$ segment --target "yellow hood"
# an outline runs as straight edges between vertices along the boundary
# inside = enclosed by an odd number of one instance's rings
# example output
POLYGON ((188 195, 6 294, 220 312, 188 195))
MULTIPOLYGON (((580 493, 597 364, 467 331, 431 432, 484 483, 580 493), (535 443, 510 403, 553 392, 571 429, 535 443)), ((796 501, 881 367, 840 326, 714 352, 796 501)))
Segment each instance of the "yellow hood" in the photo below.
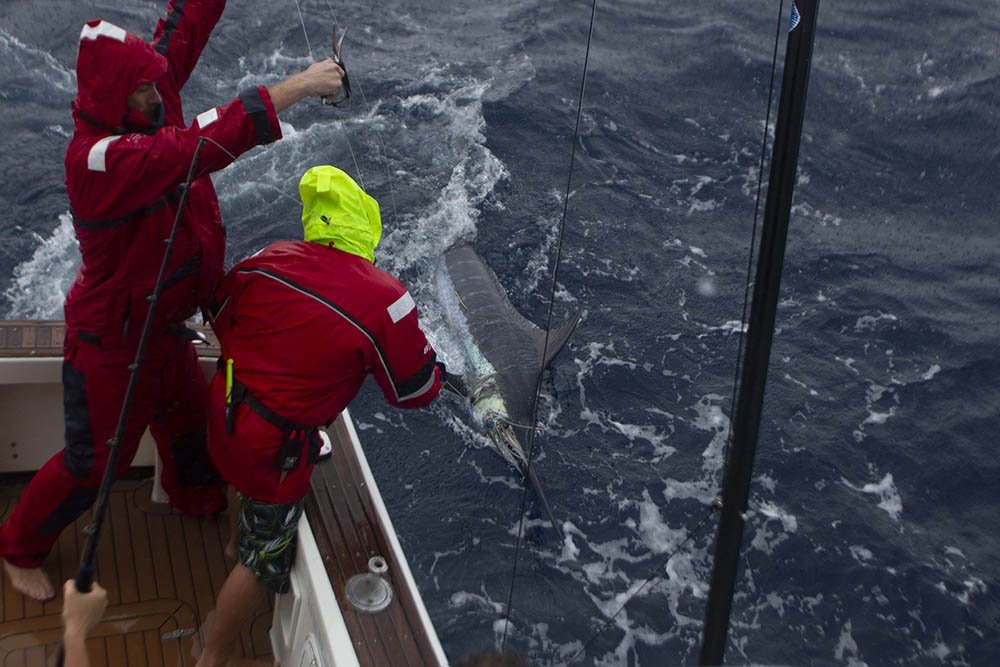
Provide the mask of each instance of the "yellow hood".
POLYGON ((303 205, 302 219, 304 230, 304 240, 325 245, 374 261, 374 251, 380 240, 382 229, 378 202, 362 190, 352 178, 340 169, 327 165, 311 167, 300 179, 299 190, 303 205))

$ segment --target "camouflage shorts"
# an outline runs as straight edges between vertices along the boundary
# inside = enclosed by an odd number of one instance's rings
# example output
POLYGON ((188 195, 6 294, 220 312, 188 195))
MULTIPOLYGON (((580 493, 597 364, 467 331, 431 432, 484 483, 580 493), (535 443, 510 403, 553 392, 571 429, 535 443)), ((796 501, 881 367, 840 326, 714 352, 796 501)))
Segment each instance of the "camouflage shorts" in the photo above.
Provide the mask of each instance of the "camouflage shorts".
POLYGON ((249 569, 269 589, 277 593, 286 593, 290 587, 290 571, 295 559, 296 549, 297 525, 304 508, 304 499, 286 504, 273 504, 255 500, 240 494, 238 555, 240 563, 249 569))

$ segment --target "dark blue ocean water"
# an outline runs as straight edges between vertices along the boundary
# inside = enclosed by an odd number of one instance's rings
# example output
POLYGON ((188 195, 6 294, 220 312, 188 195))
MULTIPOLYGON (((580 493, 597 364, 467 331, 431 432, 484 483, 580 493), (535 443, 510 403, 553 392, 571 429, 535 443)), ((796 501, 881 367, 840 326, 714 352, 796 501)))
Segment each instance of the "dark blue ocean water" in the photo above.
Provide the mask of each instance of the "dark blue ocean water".
MULTIPOLYGON (((729 662, 808 665, 990 665, 1000 662, 1000 490, 996 432, 1000 393, 1000 252, 996 216, 1000 144, 999 5, 995 2, 842 1, 822 3, 774 347, 728 657, 729 662)), ((776 28, 779 2, 684 3, 626 0, 598 6, 556 291, 556 320, 582 306, 587 315, 545 379, 536 468, 567 537, 557 543, 530 494, 506 642, 541 665, 566 665, 634 592, 635 596, 574 665, 675 665, 696 663, 714 535, 714 520, 696 530, 721 482, 776 28)), ((230 99, 242 85, 273 82, 327 53, 332 20, 348 26, 346 56, 358 100, 345 112, 304 103, 286 115, 286 140, 249 154, 215 178, 228 228, 230 264, 275 239, 298 237, 296 183, 308 166, 332 162, 355 174, 382 203, 386 233, 378 258, 411 287, 430 335, 446 360, 456 352, 444 324, 434 279, 440 253, 458 238, 473 240, 527 318, 546 323, 591 6, 583 2, 345 2, 300 0, 308 44, 294 0, 232 1, 185 94, 187 117, 230 99)), ((370 385, 351 408, 373 469, 445 649, 452 659, 497 647, 503 632, 522 498, 520 481, 455 404, 443 399, 430 410, 404 413, 388 408, 370 385)), ((71 129, 76 41, 82 21, 100 16, 147 36, 163 3, 3 0, 0 10, 0 312, 14 318, 59 318, 61 300, 78 263, 63 185, 62 157, 71 129)))

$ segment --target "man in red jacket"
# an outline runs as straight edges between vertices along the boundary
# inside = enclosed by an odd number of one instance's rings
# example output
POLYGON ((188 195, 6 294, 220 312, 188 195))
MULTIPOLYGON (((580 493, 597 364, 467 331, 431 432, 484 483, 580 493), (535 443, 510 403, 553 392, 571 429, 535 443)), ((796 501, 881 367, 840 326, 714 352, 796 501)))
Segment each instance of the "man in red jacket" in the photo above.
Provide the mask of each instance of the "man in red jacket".
POLYGON ((212 627, 197 667, 223 665, 241 627, 245 627, 259 597, 267 591, 287 592, 295 550, 297 525, 320 444, 317 428, 330 423, 350 403, 369 374, 373 375, 388 403, 405 409, 426 406, 436 397, 447 375, 420 327, 415 303, 406 288, 390 275, 374 266, 374 251, 382 233, 378 204, 344 172, 328 165, 308 170, 300 181, 305 242, 276 242, 234 267, 219 286, 212 325, 220 340, 222 366, 211 382, 209 404, 209 452, 222 475, 240 493, 238 561, 220 592, 212 627))
POLYGON ((63 370, 66 446, 38 472, 0 530, 0 555, 13 588, 35 599, 50 599, 55 592, 41 565, 63 529, 94 503, 110 450, 106 443, 114 434, 152 294, 187 175, 200 140, 205 138, 163 283, 120 450, 117 474, 127 470, 147 425, 154 436, 162 462, 162 483, 172 507, 195 516, 213 515, 226 507, 223 486, 205 451, 206 386, 183 322, 205 304, 223 273, 224 231, 210 173, 225 167, 247 150, 282 138, 277 113, 306 97, 337 95, 344 72, 331 60, 317 63, 270 88, 260 86, 246 90, 227 104, 201 112, 188 128, 184 122, 180 94, 224 8, 225 0, 171 0, 151 44, 102 19, 88 22, 81 31, 77 65, 78 95, 73 104, 74 133, 65 157, 66 186, 83 264, 65 299, 66 332, 63 370))

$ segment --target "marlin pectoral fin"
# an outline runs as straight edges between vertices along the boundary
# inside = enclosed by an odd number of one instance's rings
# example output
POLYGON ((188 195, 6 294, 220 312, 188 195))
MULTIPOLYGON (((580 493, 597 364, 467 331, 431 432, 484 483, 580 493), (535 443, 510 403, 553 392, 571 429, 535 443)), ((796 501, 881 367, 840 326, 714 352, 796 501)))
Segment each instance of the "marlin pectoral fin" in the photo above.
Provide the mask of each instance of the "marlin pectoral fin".
POLYGON ((574 313, 562 326, 549 332, 546 341, 546 332, 541 330, 533 330, 533 339, 540 362, 540 368, 545 369, 562 349, 577 326, 583 313, 582 309, 574 313))

